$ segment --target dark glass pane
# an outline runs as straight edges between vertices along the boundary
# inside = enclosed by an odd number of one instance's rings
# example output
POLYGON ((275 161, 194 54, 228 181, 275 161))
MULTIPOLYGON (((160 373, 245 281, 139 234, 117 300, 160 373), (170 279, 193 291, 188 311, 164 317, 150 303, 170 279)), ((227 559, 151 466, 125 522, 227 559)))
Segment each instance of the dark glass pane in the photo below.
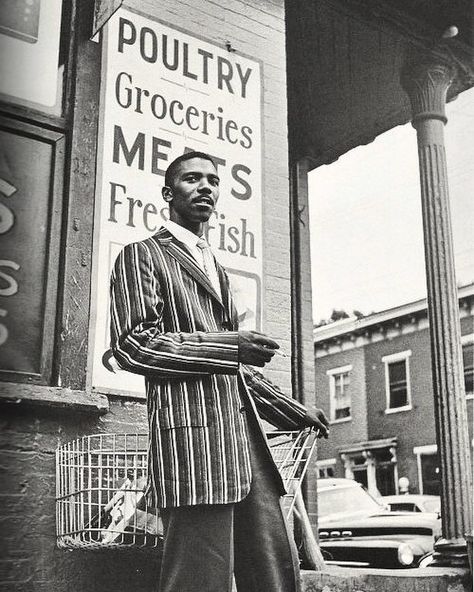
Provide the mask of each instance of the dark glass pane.
POLYGON ((406 361, 402 359, 402 361, 390 363, 389 366, 389 378, 390 384, 402 381, 406 381, 406 361))
POLYGON ((422 477, 423 483, 423 493, 425 494, 440 495, 440 484, 439 461, 437 454, 429 455, 422 454, 421 457, 422 477))
POLYGON ((463 354, 464 380, 466 394, 473 394, 474 392, 474 344, 468 344, 463 346, 462 350, 463 354))
POLYGON ((376 479, 377 487, 381 495, 390 495, 395 493, 394 465, 387 463, 385 464, 376 466, 376 479))
POLYGON ((390 408, 396 408, 406 406, 408 402, 407 397, 407 386, 406 365, 406 361, 402 359, 402 361, 389 364, 389 377, 390 399, 390 408))
POLYGON ((407 397, 407 391, 406 386, 393 390, 391 388, 390 397, 390 408, 397 408, 406 406, 408 402, 407 397))
POLYGON ((354 480, 355 480, 360 483, 366 488, 368 487, 367 473, 367 469, 366 468, 361 469, 363 468, 352 471, 354 475, 354 480))
POLYGON ((345 408, 336 409, 335 414, 335 419, 339 419, 343 418, 350 417, 351 413, 351 411, 350 407, 343 407, 345 408))

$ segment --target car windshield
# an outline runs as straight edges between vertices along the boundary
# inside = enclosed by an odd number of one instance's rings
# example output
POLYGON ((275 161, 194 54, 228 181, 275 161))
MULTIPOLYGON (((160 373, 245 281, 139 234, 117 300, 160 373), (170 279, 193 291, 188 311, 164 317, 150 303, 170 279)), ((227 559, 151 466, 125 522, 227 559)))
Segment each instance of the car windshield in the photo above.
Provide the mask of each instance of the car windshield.
POLYGON ((320 517, 326 518, 343 514, 379 513, 382 508, 365 490, 360 487, 343 487, 345 488, 324 489, 318 492, 318 512, 320 517))

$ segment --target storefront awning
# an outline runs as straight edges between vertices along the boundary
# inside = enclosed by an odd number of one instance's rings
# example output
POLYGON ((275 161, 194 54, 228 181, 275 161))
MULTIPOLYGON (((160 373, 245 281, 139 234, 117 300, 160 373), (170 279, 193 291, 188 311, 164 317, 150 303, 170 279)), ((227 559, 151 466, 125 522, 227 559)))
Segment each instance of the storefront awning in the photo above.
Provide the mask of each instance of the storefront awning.
POLYGON ((400 73, 408 54, 441 45, 462 65, 463 75, 450 89, 450 99, 474 84, 473 67, 473 4, 468 0, 402 0, 396 3, 380 0, 292 0, 287 2, 287 32, 289 119, 292 160, 309 156, 313 167, 335 160, 342 154, 359 145, 370 143, 378 135, 410 120, 410 108, 407 96, 400 83, 400 73))

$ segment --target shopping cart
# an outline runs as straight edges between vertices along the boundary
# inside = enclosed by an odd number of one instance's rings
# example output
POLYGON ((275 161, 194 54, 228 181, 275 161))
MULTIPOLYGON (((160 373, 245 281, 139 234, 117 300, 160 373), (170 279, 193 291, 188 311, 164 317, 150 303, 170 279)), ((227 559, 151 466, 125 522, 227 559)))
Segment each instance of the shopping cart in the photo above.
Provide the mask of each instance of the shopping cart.
POLYGON ((267 432, 267 438, 274 461, 281 475, 287 492, 283 499, 283 507, 286 518, 290 519, 299 493, 301 489, 301 485, 316 447, 316 434, 314 430, 309 427, 300 431, 279 431, 267 432))
MULTIPOLYGON (((144 491, 147 478, 147 452, 148 438, 146 434, 99 434, 83 437, 59 447, 56 453, 56 487, 57 543, 59 547, 91 549, 98 548, 156 547, 160 545, 162 534, 162 524, 157 509, 147 506, 144 491)), ((289 519, 298 500, 301 484, 316 446, 316 433, 310 428, 299 431, 275 431, 267 433, 268 442, 275 462, 281 474, 287 490, 283 503, 285 515, 289 519)))

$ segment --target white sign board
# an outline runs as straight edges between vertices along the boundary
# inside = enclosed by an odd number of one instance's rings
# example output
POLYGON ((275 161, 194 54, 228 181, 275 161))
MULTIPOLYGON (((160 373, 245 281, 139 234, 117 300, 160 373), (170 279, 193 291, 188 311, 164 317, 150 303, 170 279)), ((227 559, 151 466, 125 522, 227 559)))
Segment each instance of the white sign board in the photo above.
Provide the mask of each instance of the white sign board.
POLYGON ((227 269, 232 281, 242 327, 260 329, 262 261, 262 94, 260 63, 176 29, 138 13, 121 8, 111 18, 104 30, 104 49, 95 224, 93 300, 93 343, 91 349, 92 387, 104 391, 143 392, 143 378, 121 371, 114 373, 108 370, 109 328, 109 277, 115 259, 122 246, 155 233, 169 213, 161 195, 165 170, 173 159, 189 150, 203 151, 213 156, 221 179, 220 199, 209 225, 209 240, 218 259, 227 269))

